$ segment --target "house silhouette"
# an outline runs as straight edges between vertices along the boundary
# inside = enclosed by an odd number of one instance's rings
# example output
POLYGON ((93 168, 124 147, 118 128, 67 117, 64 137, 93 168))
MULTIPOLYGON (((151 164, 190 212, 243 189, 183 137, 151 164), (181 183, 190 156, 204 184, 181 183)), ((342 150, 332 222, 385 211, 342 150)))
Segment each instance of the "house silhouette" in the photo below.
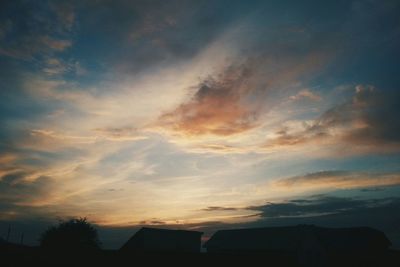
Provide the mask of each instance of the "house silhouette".
POLYGON ((201 240, 202 232, 181 230, 174 230, 154 228, 143 227, 134 235, 121 247, 120 251, 127 252, 131 251, 134 252, 172 252, 195 253, 199 253, 201 246, 201 240))
POLYGON ((357 263, 367 261, 371 258, 375 259, 384 253, 391 244, 383 232, 367 227, 343 228, 326 228, 309 225, 297 225, 299 226, 276 227, 244 229, 228 230, 221 230, 216 232, 204 245, 208 253, 240 254, 261 253, 269 256, 273 259, 278 259, 291 258, 293 261, 305 266, 325 266, 329 263, 336 262, 339 264, 343 261, 357 263))

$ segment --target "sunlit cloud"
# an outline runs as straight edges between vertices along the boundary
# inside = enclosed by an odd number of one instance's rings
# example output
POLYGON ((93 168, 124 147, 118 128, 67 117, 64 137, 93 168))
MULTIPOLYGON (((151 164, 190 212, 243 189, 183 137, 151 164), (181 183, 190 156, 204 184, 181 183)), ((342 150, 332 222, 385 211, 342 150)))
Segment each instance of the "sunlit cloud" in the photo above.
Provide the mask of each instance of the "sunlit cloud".
MULTIPOLYGON (((288 90, 297 88, 299 75, 311 75, 320 64, 326 60, 328 56, 318 52, 304 55, 296 55, 294 59, 284 58, 279 65, 273 62, 273 56, 261 54, 259 59, 248 59, 242 64, 228 66, 215 77, 209 77, 190 90, 194 92, 192 98, 180 105, 173 111, 164 113, 159 119, 159 125, 165 127, 189 137, 206 135, 223 136, 228 136, 243 133, 258 127, 262 124, 266 114, 283 100, 283 96, 288 90), (304 64, 301 60, 311 62, 304 64)), ((316 96, 307 91, 307 97, 312 96, 315 101, 316 96)))
POLYGON ((296 94, 291 96, 290 95, 290 99, 295 101, 303 99, 309 99, 313 101, 321 101, 322 97, 318 95, 307 89, 304 89, 300 91, 296 94))
POLYGON ((345 171, 323 171, 321 172, 311 173, 301 176, 286 178, 278 180, 274 183, 275 186, 289 190, 305 190, 338 189, 348 189, 370 187, 400 185, 400 176, 397 172, 393 174, 377 173, 349 172, 345 171))
POLYGON ((245 67, 231 67, 216 80, 212 79, 207 80, 199 84, 195 94, 190 101, 179 106, 176 110, 162 115, 159 120, 161 124, 188 135, 201 135, 206 134, 225 135, 229 135, 249 130, 256 126, 256 110, 245 104, 245 99, 251 89, 247 83, 250 73, 245 67))

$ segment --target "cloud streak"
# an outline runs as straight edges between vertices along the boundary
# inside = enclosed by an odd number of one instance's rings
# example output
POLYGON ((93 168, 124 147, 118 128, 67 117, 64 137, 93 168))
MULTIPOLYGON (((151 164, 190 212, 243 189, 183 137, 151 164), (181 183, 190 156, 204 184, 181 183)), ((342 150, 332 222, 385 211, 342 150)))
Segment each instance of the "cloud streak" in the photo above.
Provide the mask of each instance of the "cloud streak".
POLYGON ((303 175, 280 179, 274 182, 274 186, 288 190, 305 190, 342 189, 363 188, 372 187, 389 186, 400 185, 400 173, 374 173, 360 172, 338 171, 322 171, 303 175))
POLYGON ((201 210, 203 211, 233 211, 238 210, 238 208, 230 207, 213 206, 208 207, 201 210))

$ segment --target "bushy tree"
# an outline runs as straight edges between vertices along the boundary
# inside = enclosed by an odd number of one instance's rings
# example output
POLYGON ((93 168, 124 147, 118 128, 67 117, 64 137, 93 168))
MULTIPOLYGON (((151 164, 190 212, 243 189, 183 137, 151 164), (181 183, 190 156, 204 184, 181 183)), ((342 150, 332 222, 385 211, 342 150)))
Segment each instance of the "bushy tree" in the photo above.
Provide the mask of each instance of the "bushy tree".
POLYGON ((78 219, 71 219, 67 221, 62 221, 56 226, 49 227, 41 236, 40 241, 41 247, 48 249, 78 250, 91 249, 100 249, 100 242, 98 238, 97 230, 88 222, 86 218, 80 218, 78 219))

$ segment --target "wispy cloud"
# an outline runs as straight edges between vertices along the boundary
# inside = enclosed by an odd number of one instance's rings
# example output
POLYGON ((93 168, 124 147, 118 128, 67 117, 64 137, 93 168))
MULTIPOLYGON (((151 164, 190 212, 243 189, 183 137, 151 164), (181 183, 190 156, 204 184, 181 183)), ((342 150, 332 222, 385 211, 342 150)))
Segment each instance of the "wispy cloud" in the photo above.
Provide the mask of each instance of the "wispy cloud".
POLYGON ((55 39, 48 36, 42 36, 41 38, 40 36, 39 42, 46 47, 56 51, 62 51, 71 46, 72 44, 73 43, 69 40, 55 39))
POLYGON ((298 190, 315 190, 328 189, 332 190, 333 188, 340 189, 362 188, 369 187, 385 186, 400 185, 400 174, 396 173, 373 173, 359 172, 337 171, 323 171, 319 172, 311 173, 304 175, 281 179, 274 182, 277 187, 286 188, 289 190, 293 189, 298 190))
POLYGON ((212 206, 202 209, 204 211, 233 211, 238 210, 238 208, 230 207, 213 206, 212 206))
POLYGON ((131 127, 126 127, 122 128, 98 128, 94 130, 96 134, 100 137, 104 138, 108 140, 117 141, 132 141, 137 140, 146 139, 147 137, 138 133, 137 129, 135 129, 131 127))
POLYGON ((296 101, 303 99, 309 99, 313 101, 321 101, 322 97, 317 94, 313 92, 308 89, 303 89, 296 94, 291 96, 290 97, 291 100, 296 101))

